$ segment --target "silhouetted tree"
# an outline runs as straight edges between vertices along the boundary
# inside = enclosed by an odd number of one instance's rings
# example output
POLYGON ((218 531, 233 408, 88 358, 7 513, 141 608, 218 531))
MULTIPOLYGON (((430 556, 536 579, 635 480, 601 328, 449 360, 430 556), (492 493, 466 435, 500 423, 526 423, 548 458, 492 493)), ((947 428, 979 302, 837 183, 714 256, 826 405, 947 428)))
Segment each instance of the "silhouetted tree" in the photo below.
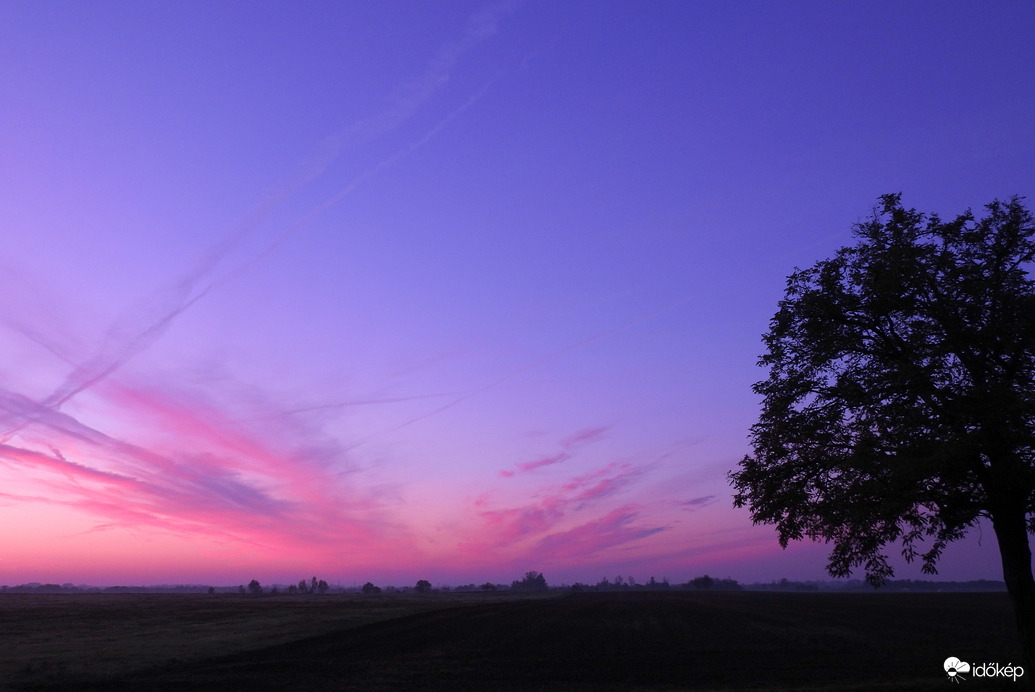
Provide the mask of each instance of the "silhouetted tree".
POLYGON ((520 581, 515 580, 512 584, 511 589, 525 591, 545 591, 548 587, 545 578, 541 573, 534 571, 530 571, 525 574, 524 578, 520 581))
POLYGON ((304 594, 309 592, 308 584, 305 579, 299 580, 298 587, 297 587, 299 592, 304 594))
POLYGON ((376 586, 370 582, 368 582, 363 585, 362 589, 362 593, 369 595, 381 594, 381 588, 376 586))
POLYGON ((486 582, 479 587, 482 591, 496 591, 497 589, 495 585, 490 582, 486 582))
POLYGON ((714 585, 714 579, 707 575, 703 575, 703 576, 692 579, 687 586, 694 589, 711 589, 714 585))
POLYGON ((657 582, 653 576, 651 576, 646 588, 654 590, 659 590, 670 589, 670 584, 667 578, 663 578, 662 582, 657 582))
POLYGON ((326 593, 329 588, 329 584, 324 580, 320 579, 316 585, 316 590, 321 594, 326 593))
POLYGON ((253 594, 260 594, 263 590, 261 585, 259 581, 254 579, 249 582, 248 587, 248 591, 253 594))
POLYGON ((1029 275, 1035 255, 1035 222, 1019 198, 990 203, 981 219, 968 212, 948 222, 902 207, 899 195, 884 195, 872 218, 855 226, 857 244, 789 277, 785 295, 764 339, 768 351, 759 359, 770 375, 753 388, 763 399, 759 421, 750 429, 753 451, 730 476, 736 506, 749 506, 755 523, 775 523, 781 545, 808 537, 834 543, 827 570, 839 578, 862 566, 869 582, 877 586, 893 575, 883 547, 900 542, 905 560, 921 559, 924 573, 932 573, 945 545, 964 536, 983 516, 994 528, 1029 670, 1035 662, 1035 596, 1028 533, 1035 530, 1035 283, 1029 275))
POLYGON ((426 580, 422 579, 416 583, 415 589, 417 593, 428 593, 432 590, 432 586, 430 582, 426 580))

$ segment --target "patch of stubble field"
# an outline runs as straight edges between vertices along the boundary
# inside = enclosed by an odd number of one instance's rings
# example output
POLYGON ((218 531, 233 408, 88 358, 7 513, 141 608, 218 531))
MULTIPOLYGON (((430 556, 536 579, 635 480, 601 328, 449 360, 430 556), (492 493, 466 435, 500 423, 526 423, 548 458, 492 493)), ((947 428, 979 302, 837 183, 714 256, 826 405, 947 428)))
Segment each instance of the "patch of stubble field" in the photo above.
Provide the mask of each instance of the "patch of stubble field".
MULTIPOLYGON (((606 690, 945 690, 950 683, 941 666, 949 655, 972 661, 1019 662, 1019 650, 1006 594, 832 594, 636 592, 574 594, 535 599, 519 597, 465 598, 308 599, 186 596, 169 597, 125 596, 109 609, 65 597, 67 626, 79 628, 91 617, 109 634, 90 633, 74 648, 81 661, 68 662, 63 677, 26 674, 14 680, 17 690, 41 682, 40 689, 173 690, 606 690), (153 644, 175 647, 177 656, 135 658, 134 653, 153 644), (107 657, 104 671, 89 669, 85 662, 99 654, 107 657), (122 659, 128 668, 110 678, 122 659)), ((972 690, 1020 689, 1016 684, 968 678, 972 690)))
POLYGON ((366 598, 337 595, 309 596, 246 596, 235 594, 108 594, 86 593, 78 594, 0 594, 0 689, 19 689, 71 681, 103 680, 164 665, 184 666, 213 657, 269 647, 307 637, 452 605, 451 599, 366 598))

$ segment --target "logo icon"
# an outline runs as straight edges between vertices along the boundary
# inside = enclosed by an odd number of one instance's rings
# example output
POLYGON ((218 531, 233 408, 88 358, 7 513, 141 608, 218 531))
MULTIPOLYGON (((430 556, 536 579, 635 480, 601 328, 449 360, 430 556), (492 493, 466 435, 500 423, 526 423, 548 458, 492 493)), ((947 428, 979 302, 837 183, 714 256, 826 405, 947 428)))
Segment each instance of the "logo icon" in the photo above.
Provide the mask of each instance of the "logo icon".
POLYGON ((954 682, 958 683, 960 679, 967 680, 961 674, 966 673, 970 673, 971 669, 970 664, 955 657, 949 657, 944 662, 943 667, 949 679, 954 682))

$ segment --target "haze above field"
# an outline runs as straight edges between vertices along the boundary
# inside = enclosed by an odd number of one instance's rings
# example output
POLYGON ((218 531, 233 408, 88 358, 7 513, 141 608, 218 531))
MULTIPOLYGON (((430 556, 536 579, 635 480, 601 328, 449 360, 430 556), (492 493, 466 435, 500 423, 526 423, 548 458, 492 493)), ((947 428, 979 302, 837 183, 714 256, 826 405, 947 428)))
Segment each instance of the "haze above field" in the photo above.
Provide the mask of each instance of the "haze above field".
MULTIPOLYGON (((725 475, 748 450, 746 432, 757 416, 760 340, 791 270, 831 255, 882 193, 903 191, 905 204, 949 216, 997 198, 1034 193, 1035 7, 1029 3, 483 2, 449 2, 0 4, 0 230, 0 328, 0 583, 291 583, 314 573, 337 582, 505 583, 534 568, 556 584, 632 574, 680 582, 704 573, 741 580, 824 579, 825 545, 778 546, 773 532, 732 507, 725 475)), ((987 529, 947 550, 940 579, 1001 579, 993 532, 987 529)), ((895 577, 921 578, 915 565, 895 577)))

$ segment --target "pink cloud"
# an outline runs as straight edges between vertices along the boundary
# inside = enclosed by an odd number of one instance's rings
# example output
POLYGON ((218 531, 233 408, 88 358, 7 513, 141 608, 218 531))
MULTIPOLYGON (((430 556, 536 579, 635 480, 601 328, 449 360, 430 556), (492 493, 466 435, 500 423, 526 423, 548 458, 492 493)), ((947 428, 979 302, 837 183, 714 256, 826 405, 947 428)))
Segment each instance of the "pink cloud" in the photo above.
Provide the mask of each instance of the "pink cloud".
POLYGON ((634 467, 628 463, 613 463, 592 473, 574 478, 567 483, 561 486, 562 490, 570 492, 579 491, 570 498, 576 509, 580 509, 590 503, 616 494, 645 473, 647 469, 640 467, 634 467))
POLYGON ((572 455, 566 452, 562 452, 557 454, 539 459, 535 461, 521 463, 517 464, 517 468, 523 472, 534 470, 534 469, 567 461, 572 455))
POLYGON ((113 377, 95 386, 93 392, 121 423, 136 421, 130 428, 138 441, 130 442, 101 432, 70 416, 13 394, 0 399, 0 405, 24 421, 17 434, 25 444, 0 444, 0 460, 33 471, 27 478, 44 490, 34 501, 75 508, 98 518, 96 529, 149 527, 186 536, 204 537, 275 550, 294 550, 299 546, 338 553, 344 548, 354 555, 380 553, 390 544, 395 552, 415 554, 407 529, 389 519, 375 496, 345 484, 343 472, 352 469, 341 448, 297 419, 265 403, 250 402, 264 411, 260 426, 209 400, 169 387, 133 385, 113 377))
POLYGON ((602 439, 610 426, 598 426, 596 427, 586 428, 571 435, 561 441, 561 446, 567 450, 602 439))
POLYGON ((576 449, 602 439, 609 427, 599 426, 581 430, 559 441, 560 451, 550 456, 545 456, 533 461, 516 464, 517 471, 503 470, 498 473, 502 477, 512 477, 518 472, 528 472, 536 469, 561 463, 570 460, 574 455, 576 449))
POLYGON ((537 534, 549 529, 555 521, 563 516, 563 511, 556 507, 552 507, 545 503, 539 506, 497 510, 489 510, 481 513, 486 533, 490 533, 495 541, 506 544, 519 541, 529 535, 537 534))
POLYGON ((600 518, 587 522, 569 530, 548 534, 535 544, 534 554, 545 560, 552 560, 563 557, 581 557, 588 556, 645 538, 670 528, 666 526, 637 526, 632 524, 638 518, 638 507, 634 505, 627 505, 615 509, 600 518))
POLYGON ((617 525, 622 517, 631 520, 633 504, 622 505, 622 513, 611 509, 602 517, 583 522, 576 527, 557 531, 558 527, 570 525, 572 518, 617 495, 649 470, 635 467, 628 463, 611 463, 604 467, 572 478, 559 485, 545 487, 532 493, 534 500, 523 506, 492 509, 488 495, 480 496, 474 503, 475 512, 481 522, 460 545, 461 551, 469 556, 502 553, 527 555, 529 559, 545 553, 554 544, 573 544, 579 536, 585 550, 593 543, 590 534, 600 531, 595 543, 601 549, 609 545, 629 542, 662 530, 658 527, 621 527, 617 525))

